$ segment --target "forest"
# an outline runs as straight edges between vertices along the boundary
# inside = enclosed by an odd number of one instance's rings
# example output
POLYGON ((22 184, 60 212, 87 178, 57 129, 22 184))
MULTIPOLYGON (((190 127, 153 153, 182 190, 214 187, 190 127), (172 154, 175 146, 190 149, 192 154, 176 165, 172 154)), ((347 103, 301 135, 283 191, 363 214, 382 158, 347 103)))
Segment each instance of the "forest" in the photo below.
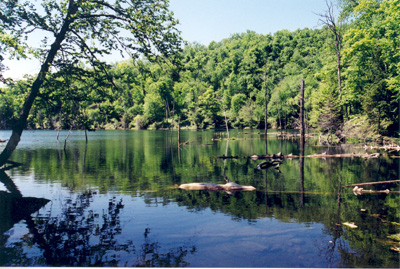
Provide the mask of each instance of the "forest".
MULTIPOLYGON (((317 29, 299 29, 295 31, 282 30, 272 34, 263 35, 250 31, 234 34, 223 40, 209 44, 187 43, 168 61, 152 61, 142 57, 95 67, 86 67, 84 58, 75 64, 52 70, 45 79, 28 117, 27 129, 156 129, 181 127, 195 129, 226 128, 265 129, 265 121, 270 129, 291 129, 299 127, 300 81, 305 80, 305 114, 307 127, 330 137, 331 141, 341 141, 342 137, 375 140, 384 136, 399 137, 400 59, 400 0, 364 0, 358 1, 342 0, 339 18, 334 17, 332 6, 327 5, 327 13, 316 15, 322 26, 317 29)), ((19 81, 5 80, 0 91, 0 129, 13 129, 35 77, 26 76, 19 81)))

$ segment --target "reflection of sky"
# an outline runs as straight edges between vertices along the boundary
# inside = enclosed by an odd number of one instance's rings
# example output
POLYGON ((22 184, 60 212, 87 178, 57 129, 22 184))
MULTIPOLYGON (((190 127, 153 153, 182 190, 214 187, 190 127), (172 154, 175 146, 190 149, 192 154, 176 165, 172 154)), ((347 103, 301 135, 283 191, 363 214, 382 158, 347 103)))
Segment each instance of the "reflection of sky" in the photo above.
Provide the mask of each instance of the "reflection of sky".
MULTIPOLYGON (((135 197, 113 193, 101 195, 95 195, 89 209, 100 214, 99 222, 103 211, 108 209, 108 200, 115 196, 117 201, 122 199, 124 207, 120 213, 121 234, 116 237, 120 245, 132 241, 137 250, 146 242, 154 242, 159 244, 161 253, 165 253, 172 249, 182 246, 188 247, 195 246, 196 250, 195 254, 187 254, 184 260, 197 267, 326 267, 326 257, 320 253, 329 247, 330 236, 323 234, 323 225, 316 223, 311 224, 287 223, 271 218, 262 218, 249 222, 245 220, 235 220, 229 215, 213 211, 208 208, 198 211, 181 206, 174 203, 163 204, 162 198, 135 197), (146 228, 150 231, 146 240, 144 236, 146 228)), ((36 184, 32 176, 20 176, 14 175, 14 181, 24 196, 44 197, 53 200, 38 212, 43 216, 50 212, 53 217, 61 213, 61 208, 70 197, 74 202, 76 194, 72 194, 58 183, 50 184, 36 184)), ((19 242, 29 231, 21 221, 11 231, 7 232, 11 236, 8 241, 8 245, 19 242)), ((120 256, 122 265, 126 262, 134 262, 137 257, 121 252, 120 256)), ((25 249, 28 256, 41 256, 40 251, 35 247, 25 249)), ((93 237, 90 242, 95 244, 98 240, 93 237)))
POLYGON ((163 206, 161 200, 158 204, 146 205, 141 198, 131 203, 125 200, 125 211, 134 212, 130 221, 128 216, 121 218, 121 222, 126 224, 123 229, 123 234, 131 235, 139 232, 137 239, 147 226, 151 229, 150 237, 156 238, 160 245, 173 247, 174 245, 193 244, 197 250, 194 255, 189 255, 185 258, 192 266, 201 267, 292 267, 302 266, 311 267, 317 266, 326 267, 326 257, 320 255, 321 248, 328 248, 331 237, 322 233, 323 224, 313 224, 309 225, 294 223, 285 223, 272 218, 266 218, 258 219, 250 224, 247 220, 238 221, 233 220, 231 216, 206 209, 198 212, 189 212, 184 207, 180 207, 173 203, 163 206))

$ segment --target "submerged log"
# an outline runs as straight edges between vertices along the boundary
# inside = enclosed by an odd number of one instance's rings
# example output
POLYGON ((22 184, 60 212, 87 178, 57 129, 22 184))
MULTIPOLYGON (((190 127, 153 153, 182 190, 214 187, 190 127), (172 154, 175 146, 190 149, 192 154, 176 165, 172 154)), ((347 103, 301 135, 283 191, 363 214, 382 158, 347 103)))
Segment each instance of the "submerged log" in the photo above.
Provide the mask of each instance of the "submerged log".
POLYGON ((255 190, 255 187, 251 186, 245 186, 232 182, 227 178, 225 178, 225 179, 227 183, 225 184, 205 183, 192 183, 182 184, 178 187, 181 189, 190 190, 199 190, 218 191, 224 191, 228 192, 239 191, 250 191, 255 190))

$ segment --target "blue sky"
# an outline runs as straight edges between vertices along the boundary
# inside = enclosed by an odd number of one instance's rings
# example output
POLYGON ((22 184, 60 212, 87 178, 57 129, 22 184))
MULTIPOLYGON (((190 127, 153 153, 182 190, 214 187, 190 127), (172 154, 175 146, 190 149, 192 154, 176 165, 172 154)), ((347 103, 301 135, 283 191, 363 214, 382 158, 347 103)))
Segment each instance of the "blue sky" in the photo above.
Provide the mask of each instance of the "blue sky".
POLYGON ((196 41, 207 46, 212 41, 219 41, 235 33, 242 33, 251 30, 261 34, 265 34, 274 33, 280 30, 285 29, 292 31, 306 27, 314 29, 318 27, 318 16, 313 13, 322 14, 327 8, 325 0, 170 0, 170 9, 175 13, 175 17, 179 19, 180 23, 179 29, 182 31, 182 35, 184 39, 190 42, 196 41))
MULTIPOLYGON (((184 39, 190 42, 196 42, 207 45, 212 41, 217 42, 229 37, 235 33, 241 33, 251 30, 261 34, 272 34, 280 30, 285 29, 292 31, 297 29, 308 28, 314 29, 318 27, 318 17, 315 13, 324 13, 327 8, 325 0, 170 0, 170 9, 174 12, 175 16, 180 22, 179 28, 184 39)), ((38 62, 25 60, 24 61, 8 60, 4 62, 11 69, 5 73, 5 77, 21 78, 23 74, 33 74, 38 72, 40 66, 38 62)), ((113 62, 124 59, 116 57, 113 57, 113 62)))

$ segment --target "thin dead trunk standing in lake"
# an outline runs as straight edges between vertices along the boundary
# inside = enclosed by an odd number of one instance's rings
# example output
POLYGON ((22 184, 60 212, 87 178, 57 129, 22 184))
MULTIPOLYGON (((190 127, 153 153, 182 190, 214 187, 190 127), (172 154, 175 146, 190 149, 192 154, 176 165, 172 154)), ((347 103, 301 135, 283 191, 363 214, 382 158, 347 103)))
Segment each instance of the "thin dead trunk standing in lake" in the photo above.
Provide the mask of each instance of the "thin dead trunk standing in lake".
POLYGON ((300 108, 300 159, 299 157, 300 165, 300 206, 304 206, 305 199, 304 194, 304 164, 305 134, 304 113, 304 80, 302 80, 301 83, 301 87, 300 108))
POLYGON ((268 113, 267 104, 267 82, 266 78, 267 72, 267 66, 265 66, 264 77, 263 76, 264 82, 264 100, 265 116, 265 130, 264 132, 266 136, 267 134, 267 111, 268 113))
POLYGON ((303 152, 304 152, 305 135, 305 131, 304 114, 304 91, 305 85, 304 80, 301 80, 301 84, 300 109, 300 151, 303 152))

